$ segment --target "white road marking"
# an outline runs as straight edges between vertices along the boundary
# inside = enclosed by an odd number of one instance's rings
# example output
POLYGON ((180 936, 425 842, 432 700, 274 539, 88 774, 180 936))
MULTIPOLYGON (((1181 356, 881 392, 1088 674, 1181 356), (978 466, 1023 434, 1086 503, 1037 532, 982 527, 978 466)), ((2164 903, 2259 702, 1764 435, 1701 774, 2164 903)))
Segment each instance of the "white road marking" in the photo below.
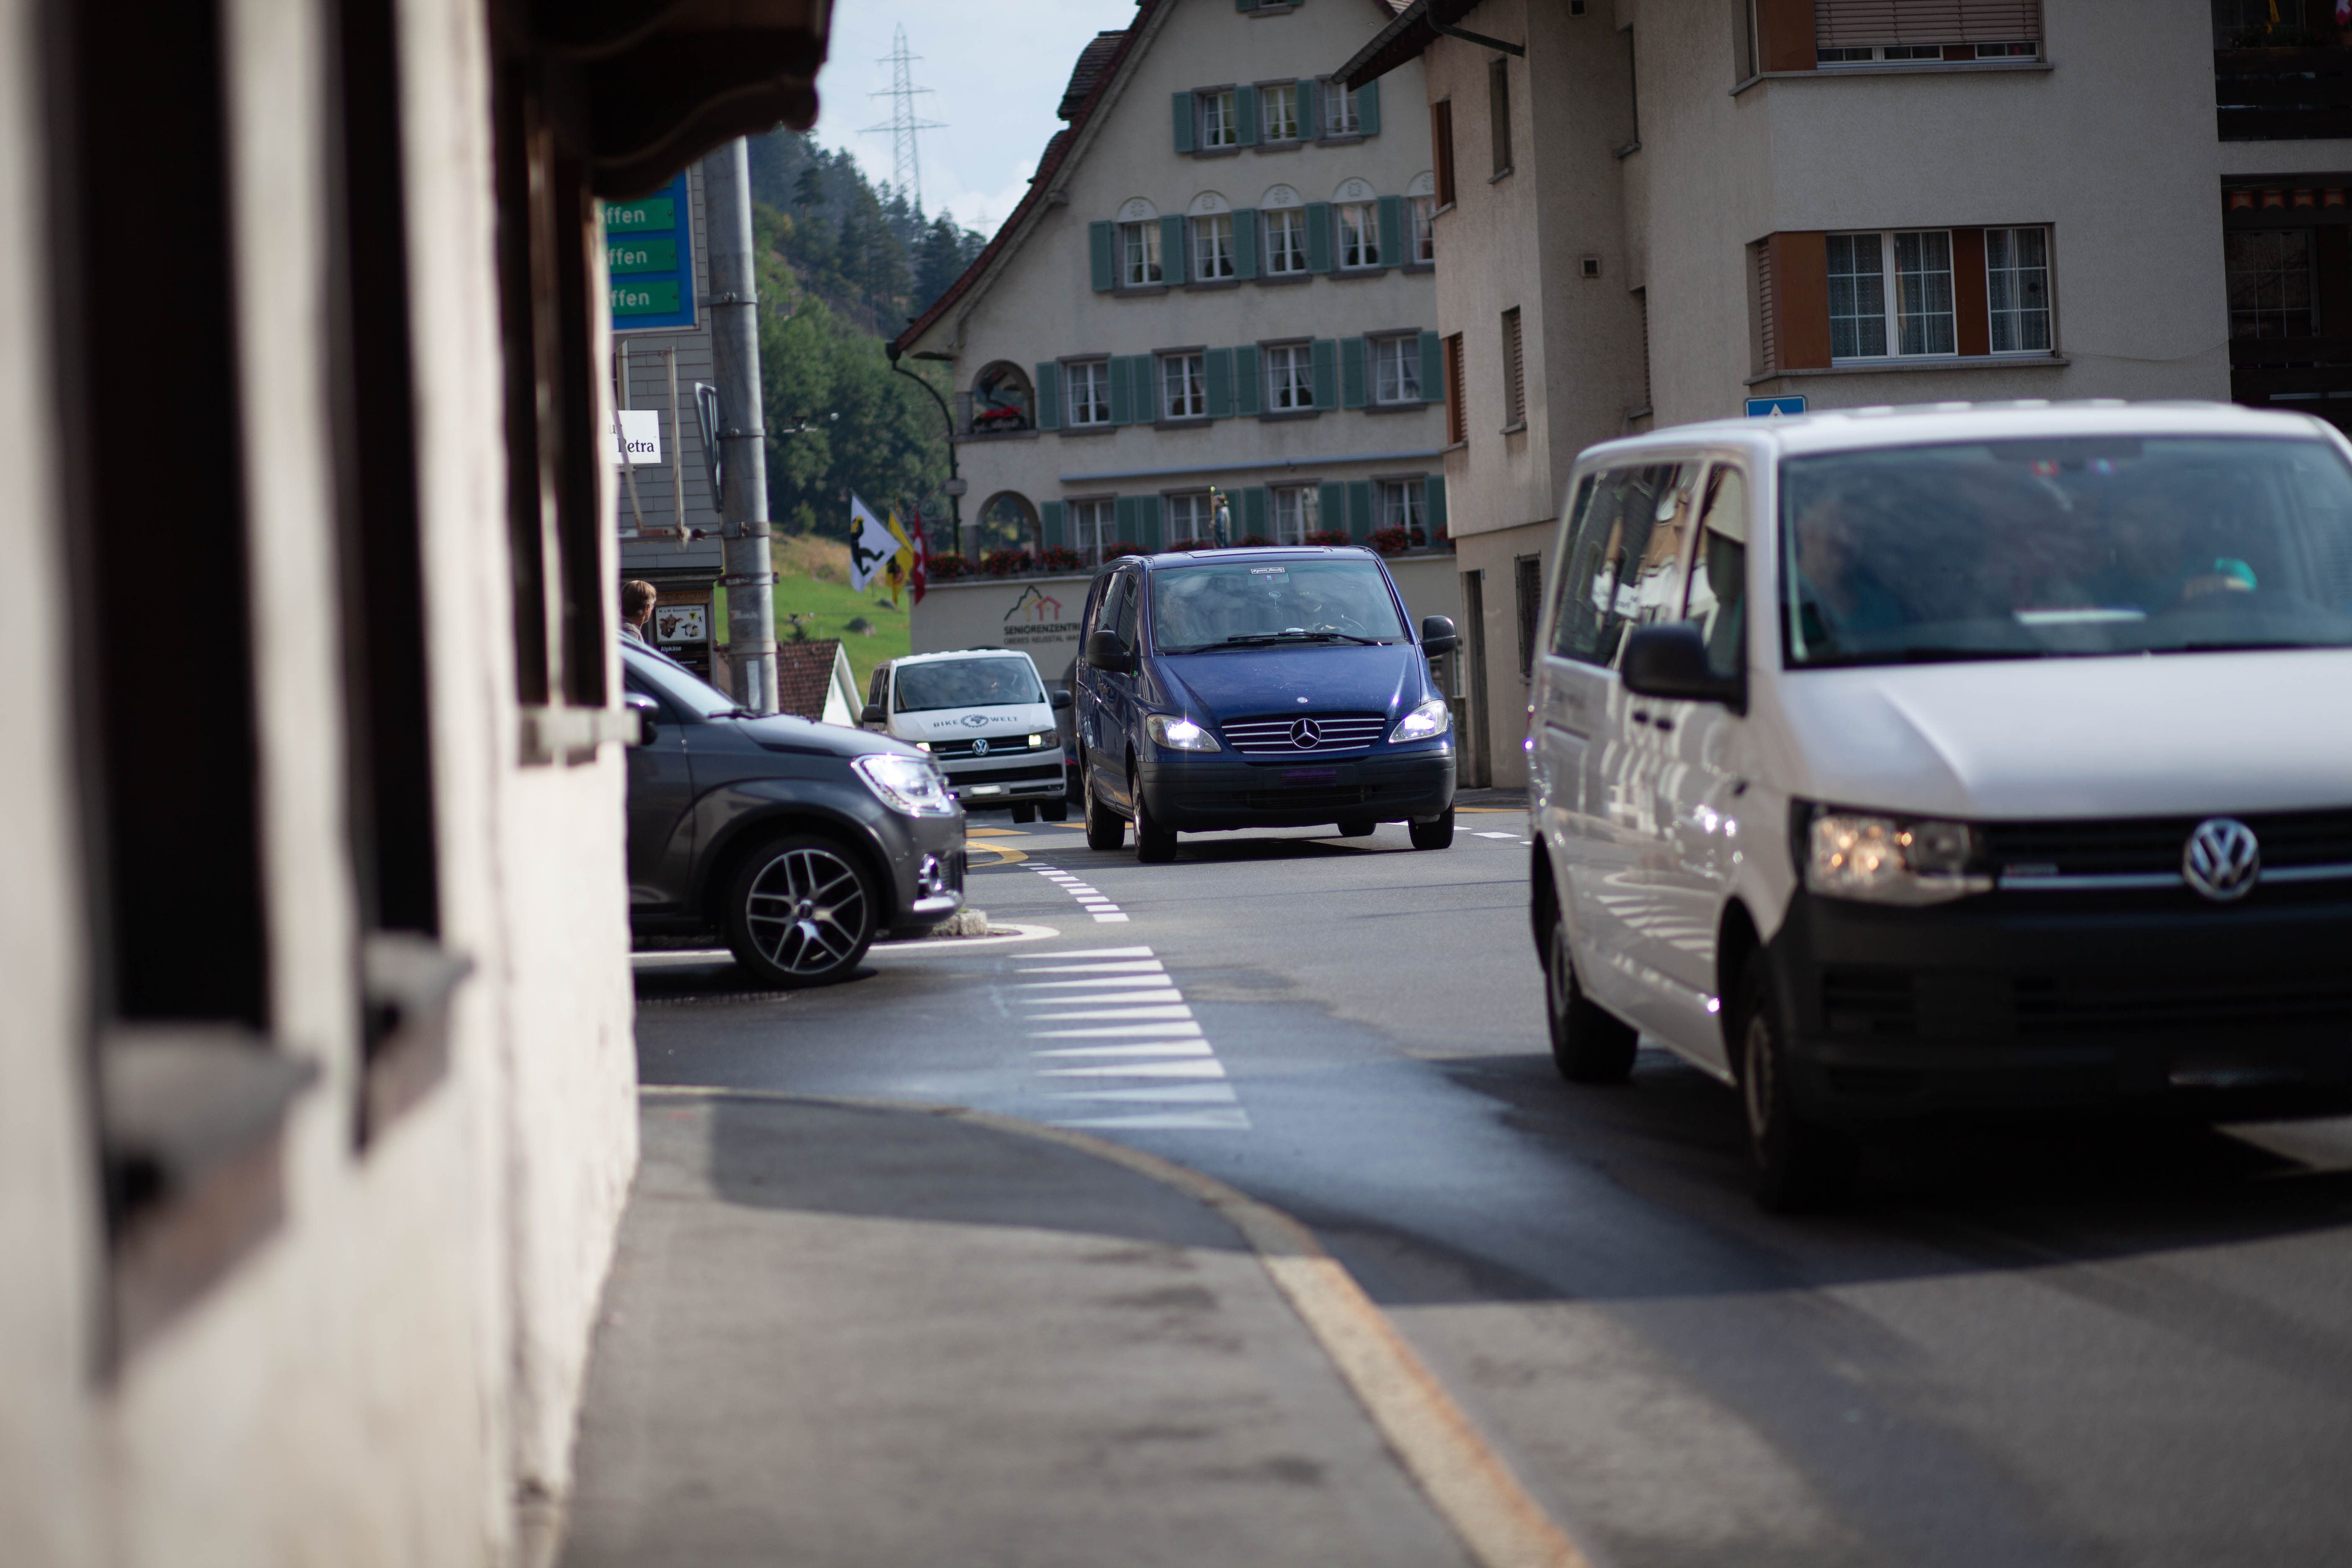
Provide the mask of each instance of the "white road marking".
POLYGON ((1190 1037, 1199 1036, 1202 1032, 1197 1022, 1178 1023, 1139 1023, 1125 1026, 1099 1026, 1081 1028, 1031 1031, 1029 1038, 1190 1037))
POLYGON ((1036 1014, 1026 1020, 1031 1023, 1118 1019, 1141 1020, 1190 1019, 1192 1016, 1190 1008, 1180 1002, 1173 1005, 1094 1008, 1036 1014))
POLYGON ((1094 889, 1057 868, 1033 864, 1032 868, 1044 878, 1071 894, 1098 923, 1128 923, 1130 918, 1113 901, 1094 889))
POLYGON ((1035 1051, 1033 1055, 1044 1058, 1076 1058, 1209 1056, 1214 1054, 1205 1039, 1185 1039, 1128 1045, 1064 1047, 1035 1051))
POLYGON ((1513 833, 1490 831, 1480 831, 1472 836, 1488 839, 1509 840, 1518 839, 1518 835, 1513 833))
MULTIPOLYGON (((1057 962, 1017 963, 1011 998, 1025 1008, 1028 1037, 1035 1041, 1088 1041, 1033 1049, 1037 1077, 1063 1080, 1067 1089, 1051 1097, 1059 1101, 1136 1103, 1136 1113, 1055 1121, 1057 1125, 1109 1129, 1250 1131, 1251 1122, 1213 1050, 1176 983, 1149 945, 1033 955, 1057 962), (1141 1109, 1165 1103, 1167 1110, 1141 1109)), ((1107 909, 1109 901, 1068 876, 1040 868, 1091 910, 1107 909)), ((1101 912, 1097 919, 1126 920, 1124 913, 1101 912)))
POLYGON ((1148 945, 1094 950, 1075 950, 1049 955, 1057 959, 1091 959, 1152 958, 1155 951, 1148 945))
POLYGON ((1044 1069, 1041 1076, 1076 1078, 1179 1078, 1222 1079, 1226 1076, 1221 1063, 1212 1058, 1204 1059, 1171 1060, 1044 1069))
MULTIPOLYGON (((1058 991, 1073 989, 1097 990, 1125 986, 1142 987, 1172 984, 1163 972, 1156 973, 1115 974, 1086 979, 1061 981, 1028 981, 1016 983, 1016 988, 1023 991, 1058 991)), ((1045 997, 1024 997, 1024 1001, 1043 1001, 1045 997)))
POLYGON ((1129 973, 1164 972, 1162 963, 1156 960, 1116 961, 1024 966, 1017 972, 1024 974, 1062 973, 1129 973))
POLYGON ((1178 1084, 1160 1087, 1096 1089, 1055 1095, 1055 1100, 1087 1101, 1224 1103, 1235 1103, 1238 1098, 1229 1084, 1218 1081, 1194 1084, 1178 1084))
POLYGON ((1090 993, 1068 995, 1025 997, 1016 999, 1024 1005, 1034 1006, 1107 1005, 1142 1003, 1176 1003, 1181 1000, 1181 994, 1171 986, 1152 990, 1105 994, 1090 993))
POLYGON ((1081 1129, 1153 1131, 1161 1130, 1213 1130, 1248 1131, 1252 1127, 1245 1110, 1237 1108, 1232 1109, 1058 1121, 1053 1125, 1081 1129))

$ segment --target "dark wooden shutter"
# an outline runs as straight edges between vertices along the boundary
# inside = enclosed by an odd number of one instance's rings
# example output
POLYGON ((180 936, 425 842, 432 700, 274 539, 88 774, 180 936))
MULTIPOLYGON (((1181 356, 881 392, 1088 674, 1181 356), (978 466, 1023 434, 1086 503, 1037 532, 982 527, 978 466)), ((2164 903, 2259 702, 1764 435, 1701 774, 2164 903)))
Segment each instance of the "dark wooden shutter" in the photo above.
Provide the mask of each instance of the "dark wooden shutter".
POLYGON ((1064 547, 1068 543, 1066 527, 1066 503, 1057 500, 1045 501, 1040 507, 1042 542, 1047 548, 1064 547))
POLYGON ((1242 537, 1269 537, 1270 496, 1267 486, 1245 487, 1242 493, 1242 537))
POLYGON ((1178 153, 1190 153, 1195 150, 1195 100, 1192 92, 1175 92, 1171 99, 1174 149, 1178 153))
POLYGON ((1339 345, 1335 340, 1313 340, 1311 357, 1313 390, 1316 405, 1318 409, 1328 409, 1339 406, 1339 345))
POLYGON ((1233 214, 1234 264, 1235 278, 1253 280, 1257 275, 1258 213, 1253 209, 1240 209, 1233 214))
POLYGON ((1347 486, 1339 481, 1323 481, 1318 488, 1318 531, 1345 532, 1347 528, 1346 513, 1347 486))
POLYGON ((1305 208, 1307 269, 1310 274, 1331 271, 1337 248, 1333 242, 1333 216, 1330 203, 1307 203, 1305 208))
POLYGON ((1809 71, 1817 68, 1815 31, 1814 0, 1755 0, 1761 68, 1765 71, 1809 71))
POLYGON ((1347 530, 1352 538, 1360 542, 1368 538, 1373 528, 1372 486, 1370 480, 1349 480, 1346 486, 1348 512, 1347 530))
POLYGON ((1449 100, 1432 104, 1431 108, 1436 205, 1441 208, 1452 205, 1456 201, 1452 107, 1449 100))
POLYGON ((1163 216, 1159 220, 1161 232, 1161 265, 1162 281, 1171 286, 1185 283, 1191 278, 1185 220, 1180 216, 1163 216))
POLYGON ((1061 365, 1049 362, 1035 364, 1034 402, 1037 427, 1042 431, 1056 431, 1060 426, 1061 365))
POLYGON ((1368 403, 1368 383, 1369 341, 1361 336, 1340 340, 1340 358, 1341 405, 1346 408, 1362 408, 1368 403))
POLYGON ((1416 374, 1423 403, 1443 401, 1445 390, 1440 379, 1440 340, 1436 332, 1424 331, 1418 334, 1416 348, 1416 374))
POLYGON ((1379 244, 1379 261, 1383 268, 1402 264, 1412 259, 1406 237, 1402 197, 1382 196, 1378 199, 1379 244))
POLYGON ((1779 233, 1769 238, 1774 355, 1773 369, 1825 368, 1831 363, 1831 342, 1828 308, 1826 235, 1819 230, 1779 233))
POLYGON ((1241 345, 1234 349, 1235 399, 1235 412, 1243 416, 1257 416, 1261 411, 1261 389, 1260 357, 1257 345, 1241 345))
POLYGON ((1204 353, 1207 412, 1210 418, 1230 418, 1234 411, 1234 356, 1232 349, 1210 349, 1204 353))
POLYGON ((1115 257, 1116 230, 1113 224, 1108 220, 1090 222, 1088 233, 1091 286, 1095 291, 1108 291, 1117 285, 1117 269, 1115 257))
POLYGON ((1380 110, 1380 81, 1372 80, 1357 90, 1358 125, 1359 132, 1365 136, 1377 135, 1381 130, 1380 110))
POLYGON ((1243 83, 1234 89, 1235 126, 1238 146, 1255 146, 1259 140, 1259 94, 1256 86, 1243 83))
POLYGON ((1957 351, 1962 356, 1988 355, 1990 352, 1988 279, 1986 275, 1984 230, 1980 228, 1957 228, 1950 231, 1957 351))
POLYGON ((1448 445, 1458 445, 1466 441, 1467 433, 1463 335, 1457 332, 1444 339, 1447 439, 1448 445))
POLYGON ((1445 481, 1442 476, 1434 475, 1423 479, 1426 514, 1429 535, 1433 542, 1445 536, 1446 514, 1445 481))

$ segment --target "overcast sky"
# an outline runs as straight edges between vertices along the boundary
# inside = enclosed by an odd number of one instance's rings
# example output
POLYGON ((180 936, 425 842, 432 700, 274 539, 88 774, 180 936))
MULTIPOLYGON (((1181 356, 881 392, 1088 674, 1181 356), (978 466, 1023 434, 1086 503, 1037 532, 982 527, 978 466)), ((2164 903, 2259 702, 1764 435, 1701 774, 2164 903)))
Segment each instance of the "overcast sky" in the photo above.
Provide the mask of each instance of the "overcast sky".
POLYGON ((962 224, 990 236, 1020 199, 1047 140, 1062 126, 1055 111, 1078 52, 1098 31, 1126 26, 1135 13, 1134 0, 858 0, 835 5, 828 62, 819 76, 821 112, 814 135, 824 146, 849 150, 876 183, 894 178, 894 141, 887 132, 864 135, 863 127, 888 124, 893 113, 888 89, 894 29, 906 28, 915 85, 932 89, 915 100, 918 117, 946 126, 920 132, 920 190, 927 212, 949 211, 962 224))

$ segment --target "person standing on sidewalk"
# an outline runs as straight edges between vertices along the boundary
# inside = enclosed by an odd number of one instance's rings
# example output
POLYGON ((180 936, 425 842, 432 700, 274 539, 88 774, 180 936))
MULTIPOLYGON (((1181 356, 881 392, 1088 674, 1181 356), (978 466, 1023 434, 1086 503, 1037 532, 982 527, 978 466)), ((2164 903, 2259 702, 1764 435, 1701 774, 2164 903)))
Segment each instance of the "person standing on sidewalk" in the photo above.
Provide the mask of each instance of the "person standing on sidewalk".
POLYGON ((623 636, 651 646, 652 640, 646 632, 658 595, 655 585, 644 580, 632 579, 623 582, 621 592, 623 617, 621 631, 623 636))

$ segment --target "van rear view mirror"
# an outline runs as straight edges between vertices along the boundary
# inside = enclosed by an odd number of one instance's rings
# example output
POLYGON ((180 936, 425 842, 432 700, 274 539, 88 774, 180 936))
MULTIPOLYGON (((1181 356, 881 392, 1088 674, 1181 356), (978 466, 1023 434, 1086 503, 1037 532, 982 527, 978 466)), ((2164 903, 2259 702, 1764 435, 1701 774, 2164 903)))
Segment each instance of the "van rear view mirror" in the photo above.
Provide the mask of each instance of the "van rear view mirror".
POLYGON ((1458 648, 1460 641, 1455 625, 1452 618, 1444 616, 1430 616, 1422 622, 1422 641, 1424 653, 1432 657, 1452 652, 1458 648))
POLYGON ((1633 631, 1624 643, 1620 675, 1626 690, 1637 695, 1666 700, 1720 702, 1737 709, 1744 706, 1744 683, 1738 678, 1720 675, 1710 669, 1706 645, 1697 628, 1687 622, 1649 626, 1633 631))

